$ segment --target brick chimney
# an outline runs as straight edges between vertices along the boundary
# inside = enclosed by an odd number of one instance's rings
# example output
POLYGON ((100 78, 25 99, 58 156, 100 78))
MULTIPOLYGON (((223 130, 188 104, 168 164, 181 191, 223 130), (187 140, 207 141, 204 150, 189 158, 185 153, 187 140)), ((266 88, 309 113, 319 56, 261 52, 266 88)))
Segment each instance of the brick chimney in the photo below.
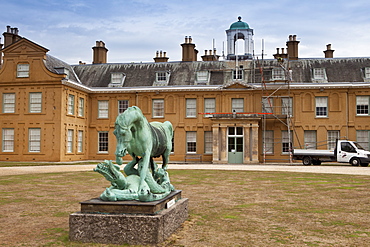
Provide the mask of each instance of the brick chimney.
POLYGON ((156 63, 161 62, 168 62, 168 59, 170 58, 166 57, 166 52, 161 53, 163 52, 162 51, 158 51, 156 52, 156 56, 157 57, 153 58, 156 63))
POLYGON ((20 39, 22 38, 18 35, 18 31, 19 32, 18 28, 11 28, 11 26, 7 26, 7 28, 6 32, 3 33, 4 39, 4 48, 14 43, 20 39))
POLYGON ((325 58, 333 58, 334 49, 333 51, 331 48, 331 44, 327 44, 327 49, 324 51, 323 51, 325 55, 325 58))
POLYGON ((185 43, 181 44, 182 48, 182 61, 197 61, 197 58, 198 50, 195 49, 195 44, 192 43, 192 39, 191 36, 187 37, 186 35, 185 39, 185 43))
POLYGON ((210 50, 209 51, 209 55, 206 49, 205 51, 205 55, 201 56, 202 60, 205 61, 218 61, 220 56, 218 55, 216 55, 216 49, 212 50, 214 51, 210 50))
POLYGON ((96 41, 96 46, 91 48, 93 49, 93 64, 98 64, 107 63, 107 54, 108 50, 105 46, 105 43, 102 41, 96 41))
POLYGON ((289 60, 298 60, 298 44, 301 42, 296 40, 296 35, 289 35, 289 39, 286 43, 287 47, 287 51, 289 60))
POLYGON ((273 58, 277 59, 281 58, 286 59, 288 58, 288 54, 286 52, 285 54, 285 49, 283 48, 281 48, 281 54, 280 52, 280 48, 275 48, 277 49, 277 53, 272 55, 275 57, 273 58))

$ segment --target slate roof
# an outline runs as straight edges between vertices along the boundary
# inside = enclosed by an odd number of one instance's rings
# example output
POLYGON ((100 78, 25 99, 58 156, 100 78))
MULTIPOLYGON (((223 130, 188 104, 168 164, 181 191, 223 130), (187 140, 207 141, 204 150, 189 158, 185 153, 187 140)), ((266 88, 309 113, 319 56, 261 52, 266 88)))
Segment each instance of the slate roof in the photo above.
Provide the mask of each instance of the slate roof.
POLYGON ((75 82, 80 83, 80 81, 77 75, 76 75, 72 66, 61 60, 50 55, 46 54, 46 58, 44 61, 44 63, 47 69, 52 72, 58 74, 63 74, 63 72, 62 71, 57 69, 58 68, 65 68, 69 70, 69 79, 75 82))
MULTIPOLYGON (((232 72, 235 68, 235 61, 222 61, 213 61, 205 62, 201 61, 193 62, 175 62, 153 63, 116 63, 81 65, 75 65, 71 66, 76 74, 76 80, 80 80, 82 84, 88 87, 108 87, 112 72, 123 72, 126 76, 123 87, 151 87, 155 81, 156 72, 162 72, 166 71, 170 72, 170 78, 168 86, 180 86, 195 85, 196 77, 196 72, 205 70, 210 71, 210 76, 209 85, 222 85, 229 84, 232 80, 232 72)), ((292 69, 292 82, 297 83, 305 83, 312 84, 314 81, 312 71, 315 68, 325 68, 327 79, 327 83, 358 83, 369 82, 369 79, 364 79, 364 67, 370 67, 370 58, 323 58, 319 59, 301 59, 293 61, 284 62, 283 67, 292 69)), ((260 71, 261 61, 253 61, 243 61, 238 64, 243 66, 245 83, 261 83, 261 75, 260 71)), ((281 67, 277 60, 273 59, 263 60, 264 78, 267 82, 272 80, 272 69, 281 67)), ((59 61, 51 56, 48 60, 55 66, 59 61)))

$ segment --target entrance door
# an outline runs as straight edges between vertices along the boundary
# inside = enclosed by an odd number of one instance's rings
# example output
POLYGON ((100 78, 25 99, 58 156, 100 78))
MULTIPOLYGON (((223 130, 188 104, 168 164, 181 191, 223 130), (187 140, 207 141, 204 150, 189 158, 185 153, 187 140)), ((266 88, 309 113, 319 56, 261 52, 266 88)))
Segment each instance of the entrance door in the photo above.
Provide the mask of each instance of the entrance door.
POLYGON ((231 163, 243 163, 243 128, 241 127, 229 127, 228 130, 228 162, 231 163))

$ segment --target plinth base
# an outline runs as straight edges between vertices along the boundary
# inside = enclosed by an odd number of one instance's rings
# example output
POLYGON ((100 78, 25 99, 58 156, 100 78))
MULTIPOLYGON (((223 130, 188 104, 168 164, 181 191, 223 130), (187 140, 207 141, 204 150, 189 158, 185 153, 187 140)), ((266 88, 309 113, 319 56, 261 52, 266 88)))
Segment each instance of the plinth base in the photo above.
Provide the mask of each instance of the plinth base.
MULTIPOLYGON (((173 204, 171 201, 167 203, 165 208, 154 214, 150 213, 131 213, 137 211, 141 203, 146 209, 148 204, 152 204, 155 202, 127 202, 123 208, 130 204, 134 204, 134 210, 128 209, 128 213, 85 212, 77 212, 70 215, 69 220, 69 237, 71 241, 76 241, 88 243, 121 244, 157 244, 162 242, 170 236, 188 217, 188 198, 179 199, 173 204)), ((101 205, 104 202, 100 201, 98 207, 106 208, 101 205)), ((81 204, 81 208, 86 207, 85 202, 81 204)), ((163 204, 163 201, 158 201, 158 204, 163 204)), ((113 202, 107 202, 109 206, 113 202)), ((113 204, 113 208, 118 209, 113 204)), ((173 196, 176 198, 177 193, 173 196)), ((124 203, 124 201, 116 203, 124 203)), ((95 200, 93 203, 97 203, 95 200)))

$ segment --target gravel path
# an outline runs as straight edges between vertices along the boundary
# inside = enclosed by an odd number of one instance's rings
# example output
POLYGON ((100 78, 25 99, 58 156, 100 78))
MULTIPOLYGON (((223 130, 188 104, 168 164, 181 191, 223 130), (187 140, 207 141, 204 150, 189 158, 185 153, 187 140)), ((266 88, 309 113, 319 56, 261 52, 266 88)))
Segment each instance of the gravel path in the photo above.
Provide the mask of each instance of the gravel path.
MULTIPOLYGON (((169 170, 174 169, 194 169, 227 170, 263 171, 276 171, 293 172, 316 173, 346 174, 355 175, 363 175, 370 176, 370 167, 354 167, 349 165, 327 166, 313 166, 291 165, 289 164, 285 165, 281 164, 267 165, 239 165, 227 164, 223 165, 203 164, 169 164, 169 170)), ((97 166, 89 164, 87 165, 62 165, 40 166, 31 166, 9 167, 0 167, 0 176, 17 175, 35 173, 56 173, 61 172, 84 171, 91 171, 97 166)))

